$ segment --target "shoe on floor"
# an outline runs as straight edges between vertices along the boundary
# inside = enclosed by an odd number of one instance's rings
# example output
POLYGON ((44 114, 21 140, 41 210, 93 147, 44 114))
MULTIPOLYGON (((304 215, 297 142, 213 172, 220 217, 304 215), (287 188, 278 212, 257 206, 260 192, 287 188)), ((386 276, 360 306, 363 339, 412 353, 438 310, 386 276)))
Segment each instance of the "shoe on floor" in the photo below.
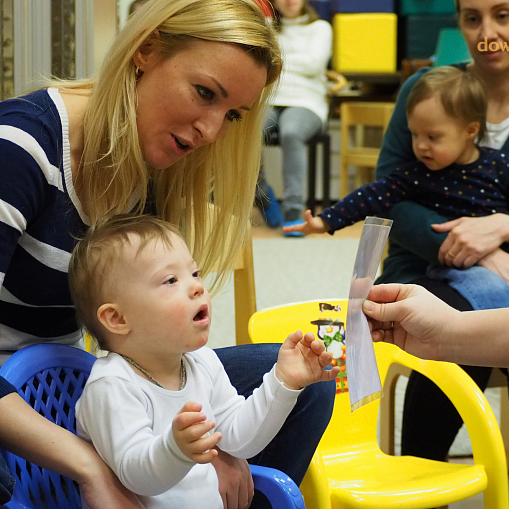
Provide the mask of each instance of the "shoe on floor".
MULTIPOLYGON (((290 226, 292 226, 304 223, 305 222, 301 219, 296 219, 298 220, 291 221, 287 221, 283 223, 283 227, 290 226)), ((283 232, 284 237, 304 237, 304 234, 301 232, 283 232)))
POLYGON ((267 192, 267 198, 264 202, 265 207, 260 207, 260 211, 264 220, 269 227, 274 228, 280 227, 284 220, 284 219, 281 207, 275 196, 271 187, 268 187, 267 192))

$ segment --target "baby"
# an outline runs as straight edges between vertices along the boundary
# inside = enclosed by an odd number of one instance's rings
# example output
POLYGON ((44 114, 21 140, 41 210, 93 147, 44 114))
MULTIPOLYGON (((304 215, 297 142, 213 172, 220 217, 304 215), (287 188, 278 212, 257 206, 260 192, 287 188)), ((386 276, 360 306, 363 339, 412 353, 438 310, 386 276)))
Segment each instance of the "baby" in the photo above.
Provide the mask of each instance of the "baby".
POLYGON ((286 228, 285 231, 301 232, 305 234, 333 232, 362 220, 369 215, 378 215, 388 211, 392 206, 401 201, 412 200, 434 210, 450 220, 465 216, 486 216, 497 212, 508 213, 509 177, 507 158, 501 151, 478 146, 486 131, 486 116, 487 104, 486 93, 482 83, 471 72, 464 72, 454 67, 439 67, 428 72, 413 86, 407 101, 407 116, 409 129, 412 135, 412 145, 417 161, 405 164, 383 179, 361 187, 315 217, 307 210, 305 214, 305 223, 286 228))
POLYGON ((339 368, 324 370, 332 361, 322 342, 300 331, 290 334, 281 347, 277 363, 264 377, 263 383, 247 400, 237 394, 214 351, 206 347, 211 319, 211 302, 196 263, 176 228, 151 216, 126 216, 116 217, 91 228, 72 254, 69 272, 70 285, 79 320, 109 354, 96 361, 76 410, 78 435, 91 443, 127 488, 136 493, 146 508, 193 508, 202 507, 222 509, 223 503, 219 492, 217 475, 211 462, 217 454, 216 446, 236 457, 249 458, 259 453, 274 437, 286 419, 302 389, 311 383, 335 379, 339 368))

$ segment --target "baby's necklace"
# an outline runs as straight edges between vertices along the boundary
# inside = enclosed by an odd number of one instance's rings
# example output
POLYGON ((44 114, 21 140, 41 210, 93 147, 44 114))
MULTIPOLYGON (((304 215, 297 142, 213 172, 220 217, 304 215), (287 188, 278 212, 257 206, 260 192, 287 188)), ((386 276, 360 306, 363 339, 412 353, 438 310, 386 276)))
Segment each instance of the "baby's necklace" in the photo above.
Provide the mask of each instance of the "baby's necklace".
MULTIPOLYGON (((148 373, 145 369, 140 366, 133 360, 127 356, 121 354, 122 357, 129 363, 138 369, 145 375, 149 378, 149 380, 157 386, 164 389, 163 385, 162 385, 148 373)), ((179 390, 181 390, 185 387, 186 379, 186 372, 185 363, 183 357, 181 359, 181 380, 179 390)))

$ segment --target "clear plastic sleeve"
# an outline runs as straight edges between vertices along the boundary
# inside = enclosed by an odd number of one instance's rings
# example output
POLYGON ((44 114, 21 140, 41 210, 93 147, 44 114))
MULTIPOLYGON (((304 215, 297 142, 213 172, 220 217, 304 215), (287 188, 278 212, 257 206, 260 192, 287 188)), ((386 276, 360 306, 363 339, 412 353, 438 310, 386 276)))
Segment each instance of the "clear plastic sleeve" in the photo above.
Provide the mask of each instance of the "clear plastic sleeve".
POLYGON ((392 220, 373 217, 366 217, 362 232, 356 257, 350 290, 347 313, 345 342, 346 348, 346 368, 348 373, 350 402, 352 411, 382 396, 382 388, 367 318, 362 311, 362 305, 373 285, 376 274, 392 224, 392 220))

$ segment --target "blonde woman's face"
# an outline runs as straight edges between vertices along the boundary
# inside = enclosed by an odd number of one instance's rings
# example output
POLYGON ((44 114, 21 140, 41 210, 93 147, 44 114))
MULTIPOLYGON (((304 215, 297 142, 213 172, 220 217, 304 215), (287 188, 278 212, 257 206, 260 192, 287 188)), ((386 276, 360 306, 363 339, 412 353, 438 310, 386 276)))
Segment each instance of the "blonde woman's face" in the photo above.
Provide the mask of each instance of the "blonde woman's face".
POLYGON ((277 10, 281 13, 284 18, 293 19, 298 18, 302 13, 304 5, 304 0, 274 0, 274 5, 277 10))
POLYGON ((137 84, 137 123, 142 151, 148 164, 157 169, 167 168, 195 149, 214 142, 223 136, 232 122, 242 121, 265 87, 267 76, 266 68, 260 65, 239 46, 226 43, 196 40, 175 55, 162 61, 155 45, 147 45, 141 48, 134 57, 134 62, 143 73, 137 84))
POLYGON ((509 2, 497 0, 461 0, 459 4, 460 10, 460 26, 468 47, 476 66, 481 70, 488 73, 504 71, 509 71, 509 2), (498 51, 490 50, 490 43, 498 43, 491 46, 495 49, 499 47, 498 51))

